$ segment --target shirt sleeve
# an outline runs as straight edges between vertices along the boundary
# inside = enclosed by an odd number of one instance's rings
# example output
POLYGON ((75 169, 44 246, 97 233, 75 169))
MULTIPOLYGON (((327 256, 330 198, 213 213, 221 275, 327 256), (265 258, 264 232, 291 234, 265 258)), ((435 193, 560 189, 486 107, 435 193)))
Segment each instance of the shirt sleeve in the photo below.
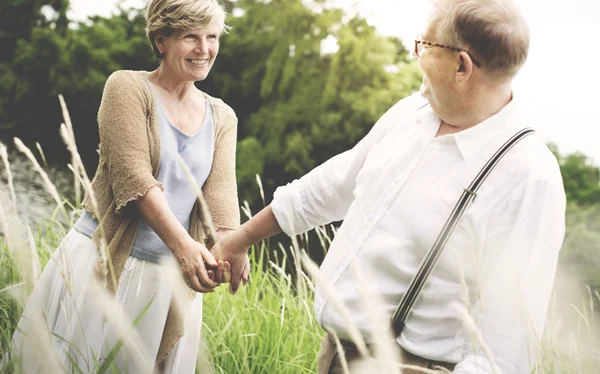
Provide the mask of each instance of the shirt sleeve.
POLYGON ((393 126, 399 117, 412 114, 426 103, 418 93, 400 101, 386 112, 377 122, 368 134, 352 149, 336 156, 314 169, 303 177, 291 183, 276 190, 271 205, 274 214, 280 226, 287 235, 291 236, 303 233, 315 227, 343 219, 353 201, 353 194, 357 174, 361 169, 370 150, 393 126))
POLYGON ((506 204, 491 217, 486 234, 485 245, 481 261, 480 288, 470 311, 475 326, 480 333, 480 338, 470 329, 465 328, 464 334, 465 342, 462 359, 456 367, 454 373, 530 373, 535 364, 555 275, 559 251, 564 237, 566 197, 562 186, 547 181, 531 180, 514 192, 506 204))

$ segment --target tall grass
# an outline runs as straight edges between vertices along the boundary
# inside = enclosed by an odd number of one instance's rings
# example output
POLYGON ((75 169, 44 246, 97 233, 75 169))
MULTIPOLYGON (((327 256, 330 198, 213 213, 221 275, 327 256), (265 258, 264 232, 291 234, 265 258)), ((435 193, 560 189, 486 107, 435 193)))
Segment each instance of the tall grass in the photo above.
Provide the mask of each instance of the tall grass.
MULTIPOLYGON (((229 294, 226 286, 219 287, 214 293, 205 295, 203 311, 203 339, 199 364, 208 364, 214 373, 316 373, 316 354, 324 333, 313 319, 311 284, 305 279, 303 283, 305 299, 299 300, 297 290, 290 274, 286 274, 281 267, 267 260, 265 243, 252 250, 252 266, 251 279, 234 297, 229 294)), ((3 353, 9 352, 10 340, 22 310, 22 305, 8 292, 11 285, 18 284, 17 288, 30 289, 17 269, 17 265, 4 241, 0 240, 0 334, 0 346, 3 353)), ((58 245, 60 237, 54 233, 56 222, 36 230, 36 238, 40 254, 40 266, 45 267, 54 246, 58 245)), ((5 373, 19 372, 18 362, 13 362, 0 372, 5 373)), ((286 259, 281 262, 284 269, 286 259)))
POLYGON ((273 263, 266 263, 266 247, 262 245, 253 250, 252 263, 251 282, 239 290, 235 297, 230 296, 225 287, 204 298, 205 343, 215 373, 316 373, 316 354, 323 336, 323 332, 313 319, 312 300, 312 292, 308 286, 304 291, 308 297, 300 300, 290 275, 284 273, 279 266, 273 263))
MULTIPOLYGON (((324 332, 315 322, 312 309, 313 285, 306 275, 301 275, 303 291, 298 293, 296 278, 282 269, 287 268, 289 258, 285 257, 279 260, 279 264, 267 260, 268 250, 263 242, 251 251, 252 266, 251 281, 240 289, 236 296, 230 296, 225 285, 204 297, 203 318, 204 323, 199 365, 208 365, 214 373, 316 373, 316 357, 324 332), (302 292, 303 298, 297 297, 302 292)), ((541 348, 542 358, 536 373, 560 374, 567 373, 595 373, 599 363, 597 342, 591 319, 592 311, 587 300, 582 300, 581 308, 575 313, 581 316, 576 329, 569 329, 562 315, 555 315, 557 309, 556 305, 550 307, 549 319, 541 348)), ((0 346, 3 352, 7 352, 9 342, 23 307, 13 297, 15 289, 30 290, 30 286, 23 283, 23 278, 4 240, 0 239, 0 346), (18 285, 11 290, 11 285, 18 285)), ((54 248, 64 234, 64 228, 60 229, 56 221, 49 220, 35 231, 35 238, 40 257, 40 266, 44 266, 54 248)), ((2 373, 18 372, 18 362, 2 369, 2 373)))

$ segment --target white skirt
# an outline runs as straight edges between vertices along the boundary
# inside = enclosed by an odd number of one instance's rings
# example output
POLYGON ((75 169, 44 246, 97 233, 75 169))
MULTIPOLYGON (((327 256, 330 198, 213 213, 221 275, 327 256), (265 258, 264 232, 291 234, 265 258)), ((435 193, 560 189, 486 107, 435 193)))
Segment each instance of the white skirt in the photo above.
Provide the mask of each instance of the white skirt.
POLYGON ((114 361, 121 372, 136 373, 194 373, 199 349, 202 320, 202 294, 198 295, 192 303, 186 319, 184 335, 161 366, 160 370, 154 367, 173 293, 173 289, 165 268, 177 266, 174 260, 166 264, 158 264, 129 257, 119 281, 116 297, 109 296, 94 279, 94 267, 99 258, 99 251, 90 238, 71 229, 49 261, 34 289, 26 306, 13 338, 13 349, 22 358, 24 373, 40 373, 71 372, 75 364, 85 373, 96 372, 106 359, 117 352, 114 347, 122 344, 114 361), (133 327, 136 318, 139 322, 133 327))

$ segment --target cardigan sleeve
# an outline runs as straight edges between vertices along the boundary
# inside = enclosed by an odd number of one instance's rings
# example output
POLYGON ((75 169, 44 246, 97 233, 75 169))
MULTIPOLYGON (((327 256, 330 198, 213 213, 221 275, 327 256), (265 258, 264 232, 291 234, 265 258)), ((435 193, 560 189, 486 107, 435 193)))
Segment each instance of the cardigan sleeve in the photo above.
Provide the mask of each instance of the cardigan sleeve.
POLYGON ((152 186, 159 186, 162 190, 162 185, 154 178, 151 160, 148 120, 149 112, 148 105, 143 91, 131 76, 126 71, 117 71, 110 76, 106 83, 98 115, 101 160, 105 161, 107 166, 110 184, 116 205, 116 214, 122 214, 128 203, 144 195, 152 186))
POLYGON ((213 162, 211 171, 202 189, 212 217, 213 222, 216 228, 234 228, 240 225, 240 216, 237 189, 236 176, 236 165, 235 161, 237 136, 237 125, 238 121, 234 111, 220 100, 215 100, 215 119, 219 126, 215 140, 215 148, 213 162))

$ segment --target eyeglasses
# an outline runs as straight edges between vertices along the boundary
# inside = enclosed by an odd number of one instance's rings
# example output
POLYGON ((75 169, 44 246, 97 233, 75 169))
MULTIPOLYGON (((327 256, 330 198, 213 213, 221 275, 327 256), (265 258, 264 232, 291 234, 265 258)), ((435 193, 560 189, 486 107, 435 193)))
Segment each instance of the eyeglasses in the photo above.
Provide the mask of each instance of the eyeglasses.
POLYGON ((414 51, 413 52, 416 58, 419 58, 424 47, 424 45, 435 47, 443 48, 459 52, 463 52, 467 53, 473 62, 477 67, 481 67, 480 62, 475 59, 470 53, 459 48, 445 45, 439 44, 417 39, 415 43, 414 51))

